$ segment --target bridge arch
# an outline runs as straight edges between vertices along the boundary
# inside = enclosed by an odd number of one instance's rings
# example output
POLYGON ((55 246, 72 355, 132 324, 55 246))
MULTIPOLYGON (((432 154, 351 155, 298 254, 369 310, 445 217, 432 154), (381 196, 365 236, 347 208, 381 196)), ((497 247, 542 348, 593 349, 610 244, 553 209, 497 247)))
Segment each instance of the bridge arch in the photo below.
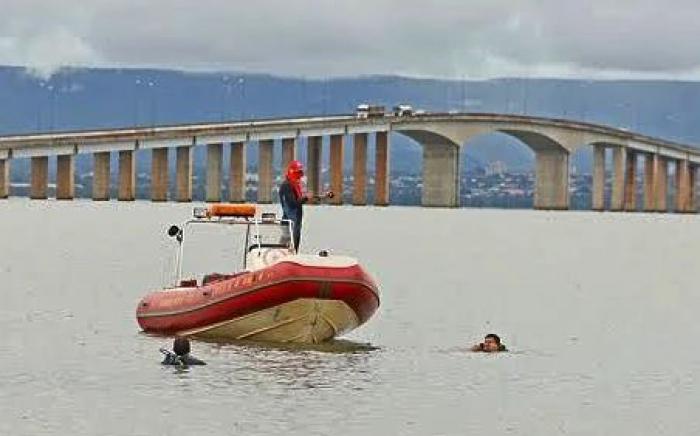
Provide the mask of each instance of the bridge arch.
POLYGON ((575 137, 571 138, 566 136, 566 132, 555 132, 541 131, 536 128, 515 126, 507 127, 494 123, 449 122, 445 123, 427 123, 423 125, 396 129, 396 131, 413 139, 423 145, 423 185, 422 202, 424 206, 457 207, 460 203, 459 181, 460 177, 460 148, 477 136, 495 133, 502 133, 519 140, 534 152, 536 161, 534 207, 540 209, 567 209, 569 205, 569 154, 578 147, 576 141, 582 139, 575 137))
POLYGON ((448 137, 433 131, 415 129, 417 130, 402 130, 398 132, 419 143, 423 149, 423 160, 422 177, 423 181, 422 198, 422 206, 443 207, 458 207, 460 203, 459 187, 460 171, 460 144, 455 142, 448 137))

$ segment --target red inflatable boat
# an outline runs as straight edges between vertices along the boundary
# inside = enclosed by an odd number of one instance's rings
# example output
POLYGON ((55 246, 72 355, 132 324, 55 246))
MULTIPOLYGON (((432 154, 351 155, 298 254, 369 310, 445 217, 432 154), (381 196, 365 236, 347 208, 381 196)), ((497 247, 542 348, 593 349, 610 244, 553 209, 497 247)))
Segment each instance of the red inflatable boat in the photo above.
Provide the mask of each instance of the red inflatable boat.
POLYGON ((376 311, 379 305, 378 286, 354 259, 322 252, 317 255, 296 255, 291 238, 291 224, 264 214, 262 219, 255 219, 255 206, 239 205, 213 205, 208 210, 196 209, 196 219, 188 221, 183 228, 172 226, 168 232, 181 243, 177 264, 177 286, 148 294, 138 303, 136 317, 143 331, 164 334, 190 335, 210 339, 243 339, 280 342, 318 343, 348 332, 365 323, 376 311), (184 228, 196 223, 241 224, 245 226, 246 252, 243 271, 236 274, 208 274, 200 282, 194 279, 184 279, 180 277, 183 249, 184 228))

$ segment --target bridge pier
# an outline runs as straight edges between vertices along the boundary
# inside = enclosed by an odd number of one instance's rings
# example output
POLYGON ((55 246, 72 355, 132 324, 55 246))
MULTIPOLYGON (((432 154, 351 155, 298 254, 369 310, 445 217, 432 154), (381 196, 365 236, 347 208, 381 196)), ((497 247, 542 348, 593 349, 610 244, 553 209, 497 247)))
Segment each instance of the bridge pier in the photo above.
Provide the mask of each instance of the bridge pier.
POLYGON ((366 205, 366 190, 367 158, 367 147, 368 133, 355 133, 353 137, 353 205, 366 205))
POLYGON ((688 160, 684 159, 680 160, 676 160, 676 204, 675 206, 676 212, 683 213, 687 213, 692 212, 691 199, 691 182, 690 165, 688 160))
POLYGON ((223 154, 223 146, 222 142, 217 144, 207 144, 207 156, 206 179, 205 198, 206 202, 221 202, 221 177, 223 154))
POLYGON ((272 203, 273 168, 274 140, 260 140, 259 145, 258 174, 258 181, 257 202, 267 204, 272 203))
POLYGON ((569 208, 569 154, 566 150, 550 149, 540 149, 536 151, 536 171, 535 182, 534 205, 535 209, 556 210, 565 210, 569 208))
POLYGON ((334 193, 334 197, 329 200, 329 203, 335 205, 341 205, 343 202, 343 159, 344 135, 330 135, 330 190, 334 193))
POLYGON ((655 210, 658 212, 667 212, 667 199, 668 177, 668 161, 663 157, 655 153, 654 158, 656 170, 655 186, 654 190, 655 194, 655 210))
POLYGON ((110 199, 110 152, 98 152, 93 154, 93 178, 92 199, 95 201, 105 201, 110 199))
POLYGON ((10 193, 10 163, 9 159, 0 159, 0 199, 5 199, 9 197, 10 193))
POLYGON ((612 187, 610 207, 610 211, 620 211, 624 210, 625 202, 625 189, 626 161, 626 148, 619 146, 612 148, 613 154, 613 170, 612 187))
MULTIPOLYGON (((387 206, 389 203, 389 151, 388 132, 376 132, 375 143, 375 199, 374 204, 378 206, 387 206)), ((459 155, 459 148, 456 153, 459 155)), ((459 199, 457 199, 457 204, 459 203, 459 199)), ((459 173, 456 177, 459 178, 459 173)))
POLYGON ((136 196, 135 157, 135 151, 131 150, 120 150, 119 152, 118 167, 119 174, 118 177, 118 192, 117 197, 119 201, 134 201, 136 196))
POLYGON ((229 179, 229 201, 234 202, 245 202, 246 198, 246 144, 243 142, 237 142, 230 145, 230 156, 229 179))
POLYGON ((30 196, 31 199, 47 199, 48 169, 48 156, 36 156, 31 158, 31 173, 30 196))
POLYGON ((318 136, 311 136, 307 138, 307 167, 306 171, 307 179, 307 188, 312 194, 317 195, 321 194, 321 170, 322 148, 322 137, 318 136))
POLYGON ((592 209, 596 211, 603 211, 605 208, 605 157, 606 147, 603 145, 597 144, 593 146, 594 155, 593 164, 592 209))
POLYGON ((151 174, 151 201, 158 202, 167 201, 168 197, 168 148, 154 148, 152 151, 151 174))
POLYGON ((281 175, 283 179, 285 177, 287 168, 289 164, 292 160, 296 159, 296 138, 282 138, 282 150, 281 171, 281 175))
POLYGON ((74 155, 70 154, 71 155, 58 155, 57 158, 56 181, 56 200, 73 200, 75 192, 75 174, 74 155))
POLYGON ((637 210, 636 191, 637 154, 637 153, 629 149, 626 153, 625 176, 624 205, 624 211, 633 212, 637 210))
POLYGON ((697 179, 697 166, 690 164, 689 167, 689 195, 688 193, 689 201, 689 205, 688 203, 689 211, 687 212, 693 213, 697 213, 696 187, 697 179))
POLYGON ((423 143, 423 178, 422 205, 428 207, 458 207, 460 202, 459 195, 459 155, 460 150, 458 145, 453 143, 423 143))
MULTIPOLYGON (((180 146, 176 148, 176 179, 175 200, 178 202, 192 202, 192 196, 193 152, 193 146, 185 145, 187 146, 180 146)), ((166 192, 167 190, 167 181, 166 183, 166 192)))
POLYGON ((655 158, 653 154, 645 154, 644 159, 644 176, 643 187, 644 191, 643 200, 643 210, 646 212, 651 212, 655 211, 655 180, 657 176, 656 171, 655 158))

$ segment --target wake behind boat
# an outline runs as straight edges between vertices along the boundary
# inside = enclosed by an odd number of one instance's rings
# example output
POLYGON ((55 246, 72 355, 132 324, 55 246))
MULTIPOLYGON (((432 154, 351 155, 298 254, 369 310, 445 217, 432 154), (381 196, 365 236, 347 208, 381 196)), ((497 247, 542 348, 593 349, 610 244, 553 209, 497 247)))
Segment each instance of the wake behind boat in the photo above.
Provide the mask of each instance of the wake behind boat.
POLYGON ((210 339, 241 339, 278 342, 318 343, 345 334, 366 322, 376 311, 379 305, 379 292, 376 283, 354 258, 332 255, 324 251, 316 255, 297 254, 293 245, 291 223, 276 218, 274 214, 263 214, 258 219, 254 205, 217 204, 206 208, 195 208, 195 218, 186 222, 182 227, 172 226, 168 233, 179 241, 176 286, 149 293, 139 302, 136 313, 138 323, 144 331, 152 333, 184 335, 210 339), (227 274, 210 273, 201 280, 181 278, 185 231, 192 225, 213 225, 245 228, 243 270, 237 273, 227 274))

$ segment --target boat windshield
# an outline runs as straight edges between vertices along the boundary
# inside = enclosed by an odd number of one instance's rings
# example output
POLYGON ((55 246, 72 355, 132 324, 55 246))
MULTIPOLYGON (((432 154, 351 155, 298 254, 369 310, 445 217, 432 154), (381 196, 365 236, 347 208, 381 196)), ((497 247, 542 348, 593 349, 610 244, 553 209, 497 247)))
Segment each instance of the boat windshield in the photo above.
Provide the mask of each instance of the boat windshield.
POLYGON ((248 247, 248 251, 258 248, 279 248, 292 249, 292 242, 290 232, 290 227, 288 221, 284 221, 279 223, 256 223, 250 224, 248 247))
POLYGON ((270 218, 266 219, 213 219, 206 218, 187 221, 183 227, 178 255, 176 260, 175 283, 180 283, 184 278, 202 283, 208 275, 215 273, 221 275, 233 274, 246 270, 255 270, 267 266, 280 258, 294 253, 293 241, 291 237, 291 225, 289 221, 270 218))

